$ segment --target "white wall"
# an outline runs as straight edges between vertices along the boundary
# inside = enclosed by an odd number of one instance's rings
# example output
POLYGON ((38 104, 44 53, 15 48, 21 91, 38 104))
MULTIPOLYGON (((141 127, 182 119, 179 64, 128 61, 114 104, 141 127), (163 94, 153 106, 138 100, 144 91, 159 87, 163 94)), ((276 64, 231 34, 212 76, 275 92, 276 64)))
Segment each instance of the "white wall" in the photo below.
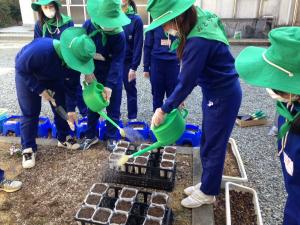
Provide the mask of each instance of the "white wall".
POLYGON ((31 0, 19 0, 21 12, 22 17, 23 25, 33 25, 35 23, 34 14, 34 13, 31 7, 31 0))

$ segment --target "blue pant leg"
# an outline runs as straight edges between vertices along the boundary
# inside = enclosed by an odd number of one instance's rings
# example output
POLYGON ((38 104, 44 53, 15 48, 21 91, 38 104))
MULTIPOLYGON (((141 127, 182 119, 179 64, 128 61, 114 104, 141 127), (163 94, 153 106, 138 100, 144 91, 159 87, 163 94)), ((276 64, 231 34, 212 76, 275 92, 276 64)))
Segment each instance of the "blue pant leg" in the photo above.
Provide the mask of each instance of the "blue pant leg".
POLYGON ((150 79, 152 91, 153 99, 153 111, 154 111, 158 108, 160 108, 163 104, 164 96, 165 94, 164 75, 162 67, 163 65, 159 59, 151 59, 151 64, 150 69, 151 67, 150 75, 150 79))
POLYGON ((165 71, 164 74, 164 80, 166 95, 167 98, 171 95, 177 84, 178 80, 178 76, 180 69, 180 65, 178 61, 177 60, 175 61, 166 61, 164 64, 166 65, 163 67, 165 71))
MULTIPOLYGON (((53 114, 54 114, 54 121, 56 126, 57 132, 57 138, 60 142, 64 142, 66 140, 66 136, 70 135, 72 133, 71 132, 70 128, 67 122, 62 117, 58 115, 54 108, 51 106, 53 114)), ((65 98, 64 85, 63 81, 48 81, 45 85, 47 88, 55 92, 54 98, 57 105, 58 106, 62 106, 66 111, 65 102, 65 98)))
POLYGON ((17 96, 22 115, 20 123, 21 141, 22 149, 31 148, 35 151, 37 150, 37 146, 35 140, 37 136, 38 128, 39 115, 41 110, 41 97, 37 94, 31 91, 27 86, 24 81, 22 77, 17 74, 15 78, 16 84, 17 96))
POLYGON ((202 107, 203 113, 202 136, 200 152, 203 170, 201 181, 201 191, 208 195, 217 195, 219 194, 223 171, 226 152, 227 144, 235 122, 236 117, 238 113, 241 102, 241 90, 239 86, 234 95, 223 97, 208 97, 204 93, 202 107))
POLYGON ((123 82, 124 86, 127 96, 127 103, 128 115, 128 119, 136 119, 137 117, 137 95, 136 80, 134 80, 130 82, 128 82, 128 75, 130 68, 131 64, 127 62, 125 62, 123 69, 123 82))
MULTIPOLYGON (((111 97, 109 106, 106 108, 107 112, 107 114, 112 120, 118 124, 120 119, 120 111, 122 96, 122 85, 120 84, 118 85, 116 85, 112 90, 112 95, 111 97)), ((106 138, 108 139, 112 139, 116 140, 117 139, 118 129, 114 127, 111 123, 107 122, 106 121, 107 129, 106 138)))
POLYGON ((79 111, 82 116, 83 117, 87 116, 87 112, 88 110, 86 105, 83 99, 82 90, 82 86, 79 84, 77 88, 76 94, 77 106, 79 111))
POLYGON ((5 175, 3 170, 1 168, 0 171, 0 182, 2 182, 4 180, 5 176, 3 175, 5 175))
POLYGON ((300 215, 299 217, 300 209, 300 202, 299 204, 300 199, 296 198, 293 196, 289 195, 285 206, 284 213, 283 225, 300 225, 300 215))
POLYGON ((88 122, 86 134, 86 138, 91 139, 92 139, 97 136, 98 136, 97 129, 97 127, 99 120, 100 115, 99 114, 94 112, 89 109, 88 108, 87 119, 88 117, 88 122))

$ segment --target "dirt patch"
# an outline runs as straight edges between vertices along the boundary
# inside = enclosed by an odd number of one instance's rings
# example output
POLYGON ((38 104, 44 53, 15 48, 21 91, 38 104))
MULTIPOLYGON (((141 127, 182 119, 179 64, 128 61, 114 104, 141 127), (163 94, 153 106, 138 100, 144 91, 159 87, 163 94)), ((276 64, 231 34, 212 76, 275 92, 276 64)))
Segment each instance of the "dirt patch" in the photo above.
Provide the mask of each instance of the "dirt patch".
POLYGON ((225 193, 223 189, 220 194, 216 197, 216 202, 215 202, 213 207, 214 211, 214 216, 215 224, 218 225, 226 225, 226 216, 225 199, 225 193))
POLYGON ((223 175, 229 176, 240 177, 242 177, 241 176, 238 165, 236 158, 233 153, 231 144, 229 143, 228 142, 226 156, 225 160, 224 169, 223 175))
POLYGON ((0 168, 4 169, 8 178, 15 178, 20 180, 24 183, 22 189, 18 192, 9 194, 0 192, 0 206, 4 201, 4 207, 6 211, 0 211, 0 224, 18 225, 20 224, 41 225, 52 224, 69 225, 78 224, 74 220, 75 214, 82 203, 86 194, 93 183, 100 182, 107 165, 109 153, 105 149, 105 145, 98 145, 93 149, 86 151, 72 151, 55 147, 43 146, 39 146, 39 149, 36 160, 36 165, 33 169, 23 170, 21 165, 22 157, 9 156, 9 149, 10 145, 0 143, 0 168), (10 206, 5 206, 5 202, 9 202, 10 206))

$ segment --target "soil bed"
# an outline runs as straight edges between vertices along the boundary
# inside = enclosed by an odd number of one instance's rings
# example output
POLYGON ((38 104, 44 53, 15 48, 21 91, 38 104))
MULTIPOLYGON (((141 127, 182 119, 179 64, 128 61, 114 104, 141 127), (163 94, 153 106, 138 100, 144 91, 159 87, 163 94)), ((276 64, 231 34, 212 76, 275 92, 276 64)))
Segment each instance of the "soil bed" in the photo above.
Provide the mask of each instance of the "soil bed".
POLYGON ((118 201, 118 202, 116 206, 116 210, 120 210, 122 211, 129 212, 130 208, 131 210, 132 204, 132 203, 128 201, 125 201, 122 200, 118 201))
POLYGON ((110 220, 110 223, 121 224, 126 224, 124 223, 128 220, 127 219, 126 215, 118 213, 117 213, 113 214, 113 215, 110 220))
POLYGON ((103 209, 99 209, 95 214, 95 216, 93 218, 94 220, 99 221, 105 223, 107 222, 111 214, 109 211, 103 209))
POLYGON ((154 206, 152 207, 150 207, 148 211, 148 215, 151 216, 161 218, 164 216, 165 211, 162 207, 154 206))
POLYGON ((237 177, 241 177, 238 164, 236 158, 233 153, 231 144, 229 142, 227 146, 227 151, 225 160, 224 169, 223 175, 237 177))
POLYGON ((95 185, 92 190, 92 192, 96 193, 101 194, 106 191, 107 187, 106 185, 100 184, 95 184, 95 185))
POLYGON ((86 203, 90 205, 98 205, 100 203, 101 197, 102 196, 91 194, 87 197, 86 203))
POLYGON ((84 207, 83 209, 82 207, 78 214, 78 218, 82 218, 89 219, 91 218, 94 212, 94 209, 89 207, 84 207))

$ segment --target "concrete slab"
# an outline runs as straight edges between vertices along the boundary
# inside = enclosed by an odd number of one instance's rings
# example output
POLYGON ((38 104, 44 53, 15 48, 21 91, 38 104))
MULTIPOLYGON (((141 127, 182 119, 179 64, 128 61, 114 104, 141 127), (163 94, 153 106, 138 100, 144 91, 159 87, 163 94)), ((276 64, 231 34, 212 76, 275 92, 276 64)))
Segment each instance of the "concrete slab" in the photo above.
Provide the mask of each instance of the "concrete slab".
MULTIPOLYGON (((205 205, 203 206, 192 210, 192 225, 214 225, 213 209, 213 205, 205 205)), ((193 183, 194 185, 198 183, 199 183, 201 175, 202 175, 202 166, 200 158, 200 149, 198 148, 199 149, 194 149, 193 154, 193 183)))
MULTIPOLYGON (((38 145, 39 145, 56 146, 57 145, 57 141, 58 140, 54 139, 38 138, 37 137, 36 141, 38 145)), ((1 136, 0 139, 0 143, 15 144, 20 144, 20 137, 13 137, 1 136)))
POLYGON ((255 46, 270 46, 270 43, 268 39, 229 39, 230 46, 231 45, 242 46, 246 46, 250 45, 255 46))

